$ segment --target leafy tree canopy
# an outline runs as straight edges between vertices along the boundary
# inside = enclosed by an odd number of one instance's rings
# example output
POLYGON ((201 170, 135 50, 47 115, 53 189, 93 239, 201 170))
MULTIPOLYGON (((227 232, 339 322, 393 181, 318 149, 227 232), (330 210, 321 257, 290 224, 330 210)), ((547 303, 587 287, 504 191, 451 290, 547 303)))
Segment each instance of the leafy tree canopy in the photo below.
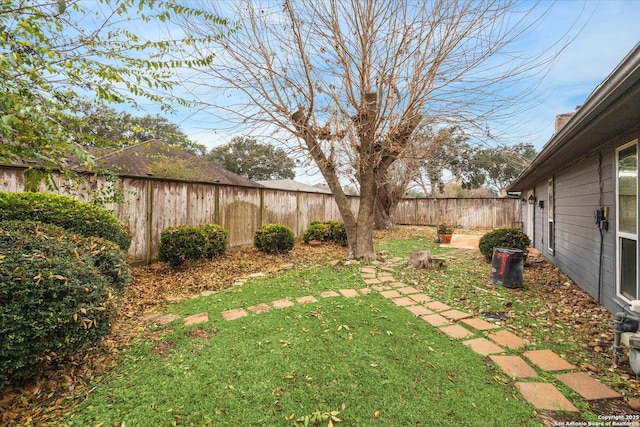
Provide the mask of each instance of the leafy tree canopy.
POLYGON ((212 149, 207 156, 208 160, 213 161, 228 170, 240 175, 246 175, 250 180, 295 179, 295 162, 287 156, 285 150, 266 144, 259 143, 254 139, 243 137, 236 137, 229 143, 212 149))
MULTIPOLYGON (((172 107, 162 93, 168 93, 176 83, 172 77, 173 70, 182 67, 204 66, 211 62, 212 54, 200 56, 197 60, 178 54, 195 42, 193 36, 176 40, 147 40, 130 30, 134 16, 141 24, 155 20, 165 22, 180 16, 186 18, 197 16, 219 29, 226 28, 227 22, 212 14, 197 10, 176 1, 148 2, 140 0, 103 0, 92 2, 77 0, 34 0, 26 2, 21 0, 3 0, 0 5, 0 137, 4 141, 0 146, 0 161, 34 160, 49 168, 63 168, 63 158, 70 153, 90 164, 91 158, 77 144, 79 138, 74 129, 64 125, 68 116, 75 116, 81 109, 81 99, 89 96, 96 104, 127 103, 135 106, 140 98, 159 105, 166 111, 172 107)), ((200 36, 198 40, 213 42, 221 33, 212 31, 207 35, 200 36)))

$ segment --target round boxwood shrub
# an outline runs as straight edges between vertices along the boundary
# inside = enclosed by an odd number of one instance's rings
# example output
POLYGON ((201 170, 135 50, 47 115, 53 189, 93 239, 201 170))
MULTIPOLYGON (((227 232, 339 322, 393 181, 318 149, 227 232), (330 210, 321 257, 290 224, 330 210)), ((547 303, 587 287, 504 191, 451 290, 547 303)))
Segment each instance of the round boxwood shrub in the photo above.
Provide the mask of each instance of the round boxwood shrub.
POLYGON ((499 229, 489 232, 482 236, 479 242, 479 249, 487 262, 491 262, 493 254, 493 249, 496 247, 513 248, 523 250, 523 259, 526 260, 527 253, 527 249, 531 244, 529 237, 519 229, 509 228, 504 229, 499 229))
POLYGON ((159 261, 168 262, 173 268, 178 267, 188 260, 207 258, 211 258, 222 255, 226 252, 228 231, 216 224, 208 224, 199 226, 183 225, 175 227, 170 227, 162 231, 159 249, 159 261))
POLYGON ((303 241, 308 244, 310 240, 315 240, 327 242, 333 242, 340 245, 345 246, 347 245, 347 236, 344 222, 340 221, 329 221, 323 222, 315 220, 311 222, 303 234, 303 241))
POLYGON ((115 302, 108 278, 95 267, 93 254, 77 241, 72 240, 58 228, 45 224, 37 224, 29 231, 27 226, 15 226, 17 222, 1 222, 0 228, 0 332, 0 386, 12 379, 24 379, 37 374, 44 361, 52 357, 71 354, 97 342, 110 331, 110 321, 115 312, 115 302))
POLYGON ((88 203, 82 202, 71 197, 52 194, 27 192, 23 193, 10 193, 0 192, 0 220, 31 220, 54 224, 84 236, 100 237, 113 242, 126 252, 129 248, 131 243, 131 235, 112 213, 105 209, 88 203))
POLYGON ((295 237, 293 231, 287 226, 280 224, 265 224, 256 231, 254 235, 254 245, 258 250, 269 253, 285 253, 290 251, 294 246, 295 237))

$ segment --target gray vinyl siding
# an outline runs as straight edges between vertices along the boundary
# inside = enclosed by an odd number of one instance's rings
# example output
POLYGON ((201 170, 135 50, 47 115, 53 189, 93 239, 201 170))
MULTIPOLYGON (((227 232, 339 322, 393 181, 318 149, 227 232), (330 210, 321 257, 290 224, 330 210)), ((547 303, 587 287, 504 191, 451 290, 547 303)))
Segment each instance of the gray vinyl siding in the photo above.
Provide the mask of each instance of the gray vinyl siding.
POLYGON ((603 147, 600 152, 581 159, 554 174, 555 216, 554 220, 555 232, 555 242, 553 254, 548 251, 548 216, 547 179, 535 185, 535 189, 537 200, 544 200, 544 209, 535 208, 535 224, 533 245, 538 250, 592 297, 598 299, 600 267, 602 276, 599 302, 612 312, 618 312, 623 302, 617 297, 615 260, 616 255, 615 236, 616 225, 615 172, 615 148, 639 137, 637 134, 616 139, 603 147), (602 205, 609 208, 609 230, 603 232, 603 240, 602 267, 600 263, 600 233, 593 220, 593 213, 600 205, 599 156, 601 156, 602 196, 602 205))

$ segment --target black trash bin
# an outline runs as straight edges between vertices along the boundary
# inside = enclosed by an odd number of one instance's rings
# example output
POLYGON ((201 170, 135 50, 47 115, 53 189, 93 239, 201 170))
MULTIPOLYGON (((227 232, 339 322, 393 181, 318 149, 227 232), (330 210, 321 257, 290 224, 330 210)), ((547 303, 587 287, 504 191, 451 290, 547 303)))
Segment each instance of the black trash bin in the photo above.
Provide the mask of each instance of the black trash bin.
POLYGON ((489 280, 492 283, 510 288, 516 288, 521 287, 522 283, 523 265, 523 251, 518 249, 509 248, 495 247, 493 251, 491 268, 489 280))

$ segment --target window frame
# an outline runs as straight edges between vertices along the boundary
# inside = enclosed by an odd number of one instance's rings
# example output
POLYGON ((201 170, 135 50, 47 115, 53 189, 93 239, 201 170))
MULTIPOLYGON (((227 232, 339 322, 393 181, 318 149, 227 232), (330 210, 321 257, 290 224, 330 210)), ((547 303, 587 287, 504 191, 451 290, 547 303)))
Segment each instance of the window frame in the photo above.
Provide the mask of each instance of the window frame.
POLYGON ((638 284, 638 269, 640 258, 638 231, 638 207, 638 165, 637 161, 638 153, 638 138, 616 148, 615 153, 615 192, 616 214, 615 244, 616 256, 616 292, 617 296, 628 302, 640 298, 640 287, 638 284), (636 197, 635 214, 636 228, 635 233, 620 230, 621 218, 620 187, 620 153, 632 146, 635 146, 636 162, 636 197), (622 261, 624 257, 622 255, 622 239, 635 241, 635 249, 636 253, 635 266, 636 283, 635 296, 623 294, 622 285, 622 261))
POLYGON ((554 187, 554 176, 548 179, 547 186, 547 243, 547 247, 549 254, 554 255, 555 253, 555 211, 554 206, 555 202, 554 187))

